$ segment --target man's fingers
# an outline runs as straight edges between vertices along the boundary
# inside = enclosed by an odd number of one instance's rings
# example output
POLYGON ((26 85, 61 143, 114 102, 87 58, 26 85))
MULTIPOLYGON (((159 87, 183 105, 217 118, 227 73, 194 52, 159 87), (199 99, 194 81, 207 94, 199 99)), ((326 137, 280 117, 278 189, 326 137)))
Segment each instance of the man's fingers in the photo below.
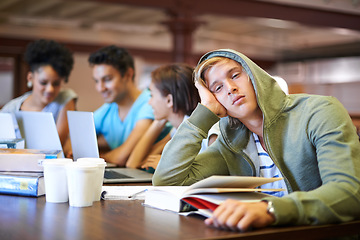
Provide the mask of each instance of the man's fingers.
POLYGON ((199 80, 197 80, 196 82, 195 80, 195 85, 197 88, 200 87, 205 87, 203 82, 199 80))
POLYGON ((236 230, 245 231, 249 230, 253 228, 258 228, 265 227, 269 225, 274 222, 273 217, 268 214, 266 208, 267 206, 263 202, 259 203, 245 203, 234 200, 227 200, 216 209, 213 214, 212 218, 211 218, 205 222, 208 225, 212 225, 218 228, 231 230, 235 231, 236 230))

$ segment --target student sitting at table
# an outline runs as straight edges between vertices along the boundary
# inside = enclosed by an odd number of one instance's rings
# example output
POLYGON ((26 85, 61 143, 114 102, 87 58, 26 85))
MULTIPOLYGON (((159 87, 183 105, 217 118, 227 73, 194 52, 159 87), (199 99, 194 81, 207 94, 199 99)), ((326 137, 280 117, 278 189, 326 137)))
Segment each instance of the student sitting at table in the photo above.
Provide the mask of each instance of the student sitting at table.
POLYGON ((360 217, 360 146, 356 132, 348 113, 339 101, 333 97, 302 94, 285 94, 273 78, 244 55, 232 50, 215 50, 204 55, 195 70, 195 83, 199 91, 201 102, 190 116, 178 129, 175 135, 165 147, 153 178, 153 185, 189 185, 212 175, 233 175, 273 177, 282 177, 283 181, 274 182, 266 187, 285 188, 284 196, 280 197, 270 196, 257 203, 246 203, 233 200, 229 200, 219 206, 205 223, 219 228, 244 231, 253 228, 260 228, 272 225, 313 225, 351 221, 360 217), (202 153, 198 154, 201 144, 211 126, 219 120, 221 133, 216 141, 202 153))
MULTIPOLYGON (((91 67, 96 89, 101 95, 106 103, 94 112, 94 121, 100 149, 109 148, 111 149, 101 156, 108 162, 124 167, 129 156, 137 143, 143 134, 150 126, 154 118, 153 111, 148 102, 150 98, 150 94, 148 90, 140 91, 135 84, 134 79, 135 73, 134 62, 132 57, 126 49, 112 45, 100 49, 91 54, 88 60, 91 67)), ((169 130, 167 129, 160 137, 165 137, 169 130)))
MULTIPOLYGON (((193 72, 193 68, 185 64, 168 64, 160 67, 153 71, 151 75, 152 79, 150 85, 151 96, 149 103, 154 110, 155 120, 139 141, 127 161, 126 166, 132 168, 143 168, 152 171, 155 169, 161 156, 162 149, 175 133, 177 129, 184 119, 187 119, 200 101, 200 98, 197 89, 194 84, 192 76, 193 72), (168 121, 174 127, 168 136, 155 144, 155 141, 165 126, 168 121)), ((202 143, 202 149, 204 149, 214 141, 218 134, 218 124, 215 124, 210 131, 209 135, 209 139, 204 139, 202 143)))
MULTIPOLYGON (((65 144, 69 136, 68 124, 66 111, 76 109, 77 94, 72 90, 62 88, 64 84, 68 82, 68 78, 73 67, 73 56, 69 49, 62 45, 52 40, 45 40, 41 39, 33 42, 27 46, 25 54, 25 61, 30 65, 30 70, 27 75, 27 86, 32 89, 21 96, 14 99, 7 103, 1 110, 3 112, 14 113, 18 111, 34 111, 51 112, 54 118, 61 143, 64 149, 65 154, 71 150, 70 144, 65 144)), ((19 129, 17 127, 17 137, 20 137, 19 129)))

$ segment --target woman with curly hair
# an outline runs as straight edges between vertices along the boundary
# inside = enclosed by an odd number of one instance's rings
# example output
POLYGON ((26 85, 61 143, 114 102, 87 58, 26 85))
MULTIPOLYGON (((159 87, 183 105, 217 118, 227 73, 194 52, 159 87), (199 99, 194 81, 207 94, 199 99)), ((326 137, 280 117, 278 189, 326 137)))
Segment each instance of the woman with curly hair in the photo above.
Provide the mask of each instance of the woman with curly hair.
MULTIPOLYGON (((18 111, 28 111, 51 112, 54 118, 62 145, 64 146, 69 134, 66 110, 76 110, 76 105, 77 95, 72 89, 62 89, 63 84, 68 82, 68 78, 73 67, 74 60, 72 54, 69 49, 58 43, 52 40, 45 40, 41 39, 33 42, 28 45, 24 56, 25 60, 30 66, 30 70, 27 75, 27 86, 32 89, 21 96, 14 99, 7 103, 0 111, 5 112, 14 113, 18 111)), ((64 148, 65 155, 66 153, 64 148)))

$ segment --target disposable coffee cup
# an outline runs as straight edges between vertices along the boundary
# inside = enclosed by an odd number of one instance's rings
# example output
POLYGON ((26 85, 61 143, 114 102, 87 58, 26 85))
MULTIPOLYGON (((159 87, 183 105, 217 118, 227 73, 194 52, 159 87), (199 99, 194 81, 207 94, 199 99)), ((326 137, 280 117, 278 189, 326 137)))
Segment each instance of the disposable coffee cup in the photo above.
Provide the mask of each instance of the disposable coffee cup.
POLYGON ((94 201, 95 181, 96 174, 98 167, 96 164, 85 163, 73 162, 73 163, 66 165, 66 170, 68 181, 69 201, 69 205, 75 207, 85 207, 92 206, 94 201))
POLYGON ((106 163, 104 159, 100 158, 78 158, 77 161, 79 163, 83 163, 88 164, 86 163, 96 164, 97 166, 96 175, 94 181, 94 201, 100 201, 101 197, 102 188, 103 184, 104 175, 106 163))
POLYGON ((44 170, 45 194, 46 202, 57 203, 62 203, 68 201, 68 188, 66 170, 66 165, 72 163, 72 159, 66 158, 59 158, 57 159, 45 159, 42 163, 44 170))

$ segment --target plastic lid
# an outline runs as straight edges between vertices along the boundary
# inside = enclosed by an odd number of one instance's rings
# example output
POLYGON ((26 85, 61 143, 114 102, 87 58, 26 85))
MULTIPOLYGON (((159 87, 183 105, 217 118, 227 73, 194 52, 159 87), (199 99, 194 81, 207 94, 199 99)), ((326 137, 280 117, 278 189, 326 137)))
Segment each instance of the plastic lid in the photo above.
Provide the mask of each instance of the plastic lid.
POLYGON ((63 165, 68 164, 73 162, 72 159, 68 158, 58 158, 54 159, 43 159, 41 163, 41 165, 46 166, 44 165, 49 166, 54 166, 54 165, 58 166, 59 165, 63 165))

